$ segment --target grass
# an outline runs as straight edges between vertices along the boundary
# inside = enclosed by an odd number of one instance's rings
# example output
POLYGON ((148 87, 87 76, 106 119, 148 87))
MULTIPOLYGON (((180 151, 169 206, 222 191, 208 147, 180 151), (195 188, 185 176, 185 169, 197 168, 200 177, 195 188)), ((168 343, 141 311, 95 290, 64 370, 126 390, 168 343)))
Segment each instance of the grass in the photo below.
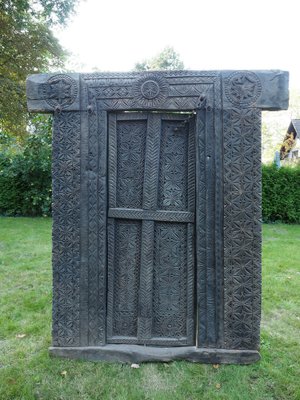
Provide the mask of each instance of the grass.
POLYGON ((249 366, 227 365, 214 366, 179 362, 141 365, 139 369, 134 369, 127 365, 63 360, 50 358, 47 353, 51 340, 50 334, 51 322, 51 257, 50 253, 51 219, 0 218, 0 400, 30 399, 107 400, 133 399, 186 400, 199 399, 258 400, 295 400, 300 399, 300 284, 300 225, 285 225, 281 224, 263 225, 263 309, 261 350, 262 360, 258 363, 249 366))

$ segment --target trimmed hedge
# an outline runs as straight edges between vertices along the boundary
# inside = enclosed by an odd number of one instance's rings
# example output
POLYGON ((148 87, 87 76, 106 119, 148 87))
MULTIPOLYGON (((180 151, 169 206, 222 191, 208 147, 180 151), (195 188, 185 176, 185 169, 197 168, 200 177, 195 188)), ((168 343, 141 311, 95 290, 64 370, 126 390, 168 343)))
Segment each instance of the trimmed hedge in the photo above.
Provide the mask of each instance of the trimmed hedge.
POLYGON ((270 222, 279 221, 289 223, 300 223, 300 166, 292 167, 282 167, 278 169, 275 165, 263 165, 262 170, 262 206, 263 222, 270 222))

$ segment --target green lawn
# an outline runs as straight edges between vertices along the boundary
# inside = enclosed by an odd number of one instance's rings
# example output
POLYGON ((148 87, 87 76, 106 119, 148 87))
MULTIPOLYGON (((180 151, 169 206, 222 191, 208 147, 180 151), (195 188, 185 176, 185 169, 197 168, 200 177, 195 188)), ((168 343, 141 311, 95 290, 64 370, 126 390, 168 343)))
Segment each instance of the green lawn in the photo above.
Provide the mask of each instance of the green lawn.
POLYGON ((70 400, 83 399, 139 399, 155 399, 164 400, 214 399, 243 400, 268 399, 289 400, 300 399, 300 225, 291 226, 282 224, 264 225, 263 256, 263 306, 261 362, 249 366, 227 365, 214 366, 179 362, 141 365, 139 369, 133 369, 128 365, 61 360, 49 358, 48 350, 51 340, 50 336, 51 318, 51 274, 50 253, 51 219, 7 218, 0 218, 0 400, 13 399, 66 399, 70 400))

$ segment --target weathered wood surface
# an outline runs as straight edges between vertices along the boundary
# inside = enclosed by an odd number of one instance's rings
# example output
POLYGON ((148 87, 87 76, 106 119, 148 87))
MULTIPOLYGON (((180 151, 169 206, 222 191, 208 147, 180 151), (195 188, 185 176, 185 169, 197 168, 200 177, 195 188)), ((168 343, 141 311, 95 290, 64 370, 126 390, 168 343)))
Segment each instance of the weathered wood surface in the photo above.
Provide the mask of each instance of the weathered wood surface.
POLYGON ((101 109, 110 110, 136 110, 140 109, 167 110, 193 110, 198 108, 200 96, 211 97, 212 87, 217 80, 221 80, 224 93, 223 102, 220 106, 225 109, 235 106, 249 106, 265 110, 279 110, 288 108, 288 72, 277 70, 256 71, 171 71, 118 73, 64 74, 41 74, 29 76, 27 80, 27 88, 28 110, 34 112, 52 112, 56 110, 85 111, 93 109, 95 99, 97 99, 101 109), (90 92, 90 102, 86 105, 80 99, 80 93, 83 89, 90 92), (150 90, 150 95, 145 92, 150 90))
POLYGON ((260 356, 258 351, 244 350, 233 350, 213 349, 190 347, 169 348, 132 345, 114 345, 110 344, 103 347, 66 347, 64 348, 50 347, 50 355, 55 356, 68 358, 81 359, 91 361, 102 361, 131 363, 154 362, 168 362, 178 360, 186 360, 191 362, 195 362, 221 364, 229 364, 233 363, 240 364, 249 364, 259 360, 260 356))
POLYGON ((180 359, 193 361, 247 363, 258 360, 261 302, 261 174, 260 155, 261 111, 286 109, 288 105, 288 72, 275 71, 183 71, 76 74, 43 74, 27 77, 28 111, 54 113, 53 146, 53 343, 52 354, 75 358, 114 360, 133 362, 180 359))

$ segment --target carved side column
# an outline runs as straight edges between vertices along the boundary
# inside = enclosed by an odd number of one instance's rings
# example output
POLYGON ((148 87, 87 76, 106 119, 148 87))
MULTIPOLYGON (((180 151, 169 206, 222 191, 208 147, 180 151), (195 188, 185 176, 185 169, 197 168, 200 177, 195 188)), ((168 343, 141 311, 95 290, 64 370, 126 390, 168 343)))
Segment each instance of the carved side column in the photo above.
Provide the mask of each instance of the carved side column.
POLYGON ((224 120, 225 124, 224 135, 224 300, 224 343, 226 348, 235 348, 257 349, 259 341, 260 304, 261 270, 261 198, 260 143, 260 110, 254 109, 243 110, 239 109, 224 110, 224 120))
MULTIPOLYGON (((88 292, 88 308, 86 311, 88 318, 88 344, 93 346, 98 345, 104 345, 106 342, 106 296, 107 252, 106 248, 107 222, 107 113, 103 111, 98 112, 95 104, 92 111, 88 113, 88 127, 87 132, 82 132, 88 136, 88 148, 87 163, 83 172, 87 186, 87 200, 81 205, 87 209, 87 229, 88 233, 87 242, 87 246, 82 252, 86 252, 86 256, 88 263, 88 287, 85 292, 88 292)), ((82 315, 83 320, 86 317, 82 315)))
POLYGON ((224 347, 232 349, 258 349, 259 342, 261 295, 261 111, 255 107, 255 102, 261 93, 261 84, 257 75, 251 72, 238 72, 230 75, 225 82, 225 94, 231 105, 226 107, 223 112, 224 134, 224 347))
POLYGON ((54 114, 53 141, 53 159, 52 163, 53 185, 53 230, 52 234, 53 246, 53 346, 78 346, 80 342, 80 257, 80 112, 62 112, 54 114))
POLYGON ((79 74, 56 74, 52 75, 42 74, 29 77, 27 81, 27 89, 28 107, 30 111, 54 113, 53 136, 52 179, 53 195, 52 199, 53 227, 52 233, 53 249, 53 322, 52 326, 53 346, 79 346, 81 342, 81 327, 80 320, 82 299, 80 295, 81 287, 81 203, 81 121, 79 79, 79 74))

